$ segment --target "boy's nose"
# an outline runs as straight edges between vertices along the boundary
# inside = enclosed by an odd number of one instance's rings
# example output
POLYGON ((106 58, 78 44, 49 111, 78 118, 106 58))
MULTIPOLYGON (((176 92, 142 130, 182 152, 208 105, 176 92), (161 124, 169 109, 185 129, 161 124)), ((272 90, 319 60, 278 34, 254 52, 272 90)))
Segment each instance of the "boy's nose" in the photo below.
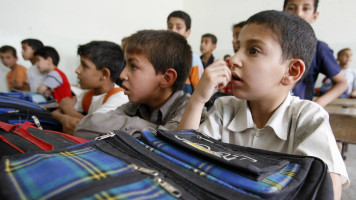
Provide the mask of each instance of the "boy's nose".
POLYGON ((241 67, 242 65, 240 55, 238 50, 234 55, 230 58, 229 63, 231 67, 231 68, 235 66, 236 67, 241 67))
POLYGON ((126 65, 120 74, 119 78, 122 80, 127 80, 127 76, 126 71, 127 68, 126 65))

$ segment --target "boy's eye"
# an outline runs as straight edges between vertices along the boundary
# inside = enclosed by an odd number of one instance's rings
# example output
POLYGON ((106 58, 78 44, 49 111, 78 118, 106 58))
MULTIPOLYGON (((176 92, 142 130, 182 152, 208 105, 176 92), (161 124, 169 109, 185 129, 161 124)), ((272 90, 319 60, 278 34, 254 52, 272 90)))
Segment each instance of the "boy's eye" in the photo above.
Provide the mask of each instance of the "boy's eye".
POLYGON ((286 8, 288 9, 286 10, 291 11, 295 11, 296 10, 295 6, 290 6, 286 8))
POLYGON ((259 51, 257 49, 253 48, 252 47, 249 51, 249 53, 254 55, 259 53, 259 51))

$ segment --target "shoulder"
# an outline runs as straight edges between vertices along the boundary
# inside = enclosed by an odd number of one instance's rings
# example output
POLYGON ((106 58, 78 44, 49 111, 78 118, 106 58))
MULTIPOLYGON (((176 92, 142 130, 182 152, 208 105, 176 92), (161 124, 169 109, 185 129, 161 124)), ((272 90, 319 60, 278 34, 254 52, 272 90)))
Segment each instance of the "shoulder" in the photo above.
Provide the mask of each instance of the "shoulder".
POLYGON ((326 110, 323 107, 316 103, 312 101, 308 100, 303 100, 296 96, 291 96, 289 109, 288 110, 293 113, 293 115, 301 117, 302 116, 309 116, 307 115, 314 116, 328 116, 328 114, 326 110))
POLYGON ((238 113, 241 109, 245 109, 247 105, 247 104, 246 100, 242 100, 237 98, 233 96, 224 96, 216 99, 213 106, 210 110, 209 113, 215 113, 217 112, 224 116, 228 116, 232 117, 238 113))
POLYGON ((193 52, 192 55, 192 66, 201 66, 202 64, 202 62, 200 58, 197 54, 193 52))

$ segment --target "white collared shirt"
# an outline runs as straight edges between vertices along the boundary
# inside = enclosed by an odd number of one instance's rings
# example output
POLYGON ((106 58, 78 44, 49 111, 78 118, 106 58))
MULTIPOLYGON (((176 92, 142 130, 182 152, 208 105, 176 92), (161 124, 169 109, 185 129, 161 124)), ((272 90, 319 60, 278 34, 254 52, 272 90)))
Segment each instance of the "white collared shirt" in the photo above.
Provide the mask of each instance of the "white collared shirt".
POLYGON ((221 97, 216 100, 214 105, 209 112, 207 120, 200 125, 199 131, 208 135, 216 139, 221 139, 222 142, 283 153, 307 156, 314 156, 319 158, 325 162, 328 166, 329 172, 340 174, 343 186, 343 188, 347 188, 350 183, 344 162, 337 147, 335 138, 332 132, 329 122, 329 115, 322 107, 312 101, 302 100, 289 94, 283 103, 273 114, 263 129, 258 129, 254 122, 246 100, 241 100, 234 97, 221 97))

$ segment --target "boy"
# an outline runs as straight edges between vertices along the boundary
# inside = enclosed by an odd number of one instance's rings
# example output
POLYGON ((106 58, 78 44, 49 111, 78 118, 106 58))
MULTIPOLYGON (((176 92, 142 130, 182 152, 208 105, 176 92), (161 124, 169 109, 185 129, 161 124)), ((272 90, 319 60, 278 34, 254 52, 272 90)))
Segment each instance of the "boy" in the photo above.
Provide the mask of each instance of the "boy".
POLYGON ((17 64, 17 59, 18 61, 16 50, 15 48, 11 46, 5 45, 0 48, 0 55, 2 63, 7 67, 9 67, 11 71, 8 72, 6 77, 9 91, 13 89, 23 91, 28 91, 29 87, 27 81, 26 73, 26 69, 24 66, 20 65, 17 64))
MULTIPOLYGON (((187 39, 190 35, 191 31, 191 20, 190 16, 186 13, 182 11, 172 11, 167 18, 167 30, 175 32, 181 35, 187 39)), ((198 55, 194 53, 192 53, 192 65, 189 76, 186 81, 185 86, 183 90, 184 92, 192 94, 192 93, 194 89, 197 85, 199 81, 204 70, 203 64, 202 63, 198 55)))
POLYGON ((202 36, 201 41, 200 50, 202 54, 200 58, 201 58, 204 69, 214 62, 215 59, 212 53, 215 48, 216 48, 217 40, 216 36, 212 34, 208 33, 203 35, 202 36))
MULTIPOLYGON (((341 68, 342 73, 343 73, 348 84, 348 89, 339 97, 342 98, 355 98, 356 96, 356 70, 351 68, 350 68, 349 64, 351 63, 352 59, 352 52, 350 48, 345 48, 341 50, 340 50, 337 55, 337 60, 341 68)), ((320 93, 323 94, 325 93, 331 88, 333 84, 331 80, 327 79, 320 89, 320 93)))
POLYGON ((245 24, 246 22, 244 21, 242 21, 238 23, 233 25, 233 38, 232 42, 234 51, 234 53, 236 53, 238 48, 237 45, 237 40, 240 32, 242 28, 245 24))
POLYGON ((47 46, 42 47, 33 54, 36 56, 36 64, 38 68, 41 73, 48 73, 43 83, 38 87, 37 92, 41 93, 48 99, 55 99, 59 104, 63 98, 68 97, 72 98, 71 88, 70 90, 70 85, 66 76, 62 71, 57 68, 59 61, 59 55, 53 47, 47 46))
POLYGON ((125 54, 126 66, 119 76, 123 81, 122 86, 125 90, 130 102, 121 106, 115 110, 104 113, 96 113, 88 115, 81 120, 74 131, 75 136, 93 139, 98 136, 106 133, 111 130, 121 130, 131 134, 139 133, 145 128, 162 128, 172 130, 176 129, 183 113, 186 104, 190 98, 190 94, 185 94, 182 90, 190 71, 192 59, 192 51, 185 38, 178 34, 170 31, 144 30, 136 33, 124 39, 123 48, 125 54))
POLYGON ((335 197, 341 197, 341 174, 344 187, 348 187, 349 181, 345 166, 337 147, 336 142, 329 124, 328 113, 319 105, 311 101, 306 101, 290 95, 290 91, 296 83, 300 80, 310 64, 315 50, 316 40, 313 30, 310 25, 300 18, 292 14, 275 11, 264 11, 249 18, 246 24, 242 29, 237 42, 239 48, 237 52, 230 60, 231 69, 222 61, 216 61, 205 71, 200 82, 188 103, 178 129, 199 129, 199 131, 223 142, 284 153, 313 156, 321 158, 328 166, 333 182, 335 197), (206 120, 199 126, 200 114, 205 102, 210 98, 215 88, 221 88, 231 80, 235 97, 221 97, 217 99, 206 120))
POLYGON ((42 42, 36 39, 26 39, 21 42, 22 50, 22 55, 24 59, 24 60, 28 60, 30 61, 32 65, 31 67, 27 69, 27 80, 29 84, 30 90, 32 92, 37 92, 38 87, 39 87, 46 77, 48 75, 45 73, 40 73, 36 65, 35 66, 36 61, 36 57, 34 56, 34 52, 44 46, 42 42))
POLYGON ((81 45, 78 48, 78 54, 80 57, 80 64, 75 71, 78 75, 79 83, 81 88, 89 91, 77 96, 77 99, 64 98, 59 105, 59 109, 52 112, 53 117, 61 123, 63 128, 63 132, 70 134, 73 134, 74 128, 78 123, 86 114, 90 114, 98 112, 107 112, 115 109, 123 104, 128 102, 128 98, 124 93, 124 89, 115 84, 115 82, 118 78, 125 65, 124 55, 120 46, 114 43, 105 41, 93 41, 87 44, 81 45))
MULTIPOLYGON (((305 79, 298 84, 292 91, 293 95, 298 96, 302 99, 306 99, 313 100, 314 94, 314 89, 318 74, 321 73, 325 75, 326 77, 331 79, 334 85, 329 91, 315 100, 319 104, 322 106, 325 106, 338 97, 347 89, 347 82, 345 78, 341 72, 341 70, 335 59, 332 51, 327 44, 318 40, 317 43, 316 53, 315 54, 314 59, 307 74, 305 79)), ((315 22, 319 14, 317 11, 318 0, 285 0, 284 2, 283 11, 291 13, 297 15, 302 18, 309 23, 315 22)))

